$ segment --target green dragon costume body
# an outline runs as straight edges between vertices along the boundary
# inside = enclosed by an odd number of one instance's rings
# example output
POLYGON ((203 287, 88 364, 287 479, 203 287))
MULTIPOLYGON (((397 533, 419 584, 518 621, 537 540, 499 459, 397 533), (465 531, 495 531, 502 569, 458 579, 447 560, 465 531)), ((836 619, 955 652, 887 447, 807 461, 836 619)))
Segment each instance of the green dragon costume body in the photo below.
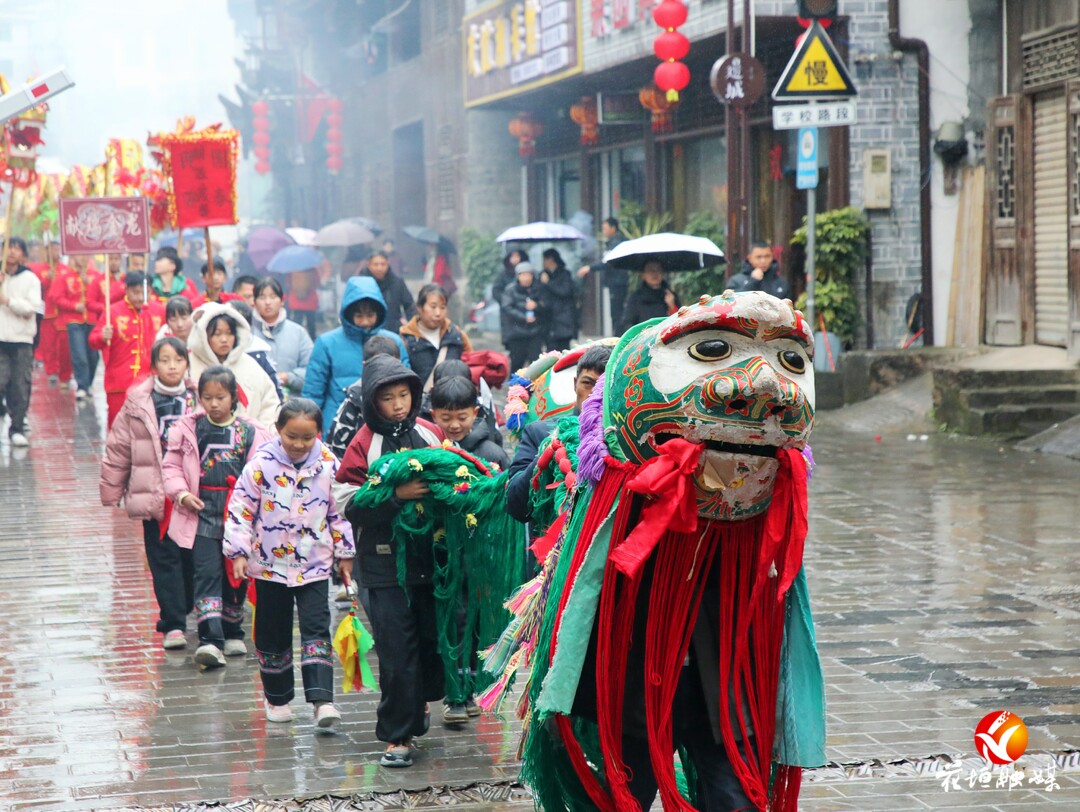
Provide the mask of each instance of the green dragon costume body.
POLYGON ((802 562, 807 523, 808 436, 815 412, 811 329, 790 303, 759 292, 726 292, 629 330, 617 344, 602 381, 582 410, 577 437, 554 438, 533 485, 559 517, 536 551, 544 570, 507 602, 515 617, 497 644, 485 653, 486 667, 497 679, 480 704, 498 709, 518 668, 532 667, 518 711, 525 720, 522 775, 543 810, 638 810, 624 746, 647 739, 647 760, 665 809, 695 810, 696 772, 706 768, 683 743, 675 707, 692 709, 696 726, 709 730, 754 809, 795 810, 802 768, 824 764, 824 691, 802 562))

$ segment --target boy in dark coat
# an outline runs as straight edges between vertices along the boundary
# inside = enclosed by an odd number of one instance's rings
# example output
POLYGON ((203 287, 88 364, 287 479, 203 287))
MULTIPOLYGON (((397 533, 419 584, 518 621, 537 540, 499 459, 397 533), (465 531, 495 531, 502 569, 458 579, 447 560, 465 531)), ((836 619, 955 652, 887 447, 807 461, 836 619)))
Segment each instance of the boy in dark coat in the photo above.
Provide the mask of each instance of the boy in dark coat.
POLYGON ((426 734, 430 722, 428 704, 444 697, 444 678, 435 623, 435 600, 432 582, 434 563, 431 545, 409 545, 406 583, 409 593, 399 584, 397 574, 397 548, 401 541, 392 534, 391 521, 406 501, 424 498, 430 490, 420 479, 397 486, 392 500, 375 510, 355 508, 351 497, 367 481, 370 464, 387 452, 441 445, 442 430, 418 417, 421 399, 421 380, 397 360, 381 354, 365 362, 362 381, 364 424, 347 449, 337 476, 335 499, 340 498, 357 538, 357 585, 368 590, 367 608, 379 659, 381 699, 377 711, 376 737, 388 745, 379 764, 388 767, 411 767, 414 738, 426 734))
POLYGON ((478 418, 477 389, 470 378, 452 376, 440 379, 431 390, 430 403, 433 420, 447 438, 464 450, 486 462, 496 464, 500 470, 507 470, 510 461, 504 449, 492 435, 487 421, 478 418))

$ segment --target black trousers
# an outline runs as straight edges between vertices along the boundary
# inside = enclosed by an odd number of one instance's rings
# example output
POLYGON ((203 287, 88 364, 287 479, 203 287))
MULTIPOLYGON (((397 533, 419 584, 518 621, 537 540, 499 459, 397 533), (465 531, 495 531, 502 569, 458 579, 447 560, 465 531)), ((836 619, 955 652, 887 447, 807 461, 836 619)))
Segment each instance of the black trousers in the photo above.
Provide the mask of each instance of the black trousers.
POLYGON ((505 341, 510 354, 511 371, 515 372, 525 367, 538 358, 542 350, 543 340, 539 335, 531 337, 509 339, 505 341))
MULTIPOLYGON (((697 807, 704 812, 756 812, 757 808, 748 799, 733 769, 723 744, 715 741, 709 720, 709 714, 695 664, 683 668, 673 705, 674 745, 684 747, 697 768, 697 807)), ((644 810, 650 809, 658 791, 645 739, 625 734, 622 741, 624 761, 630 772, 629 790, 644 810)))
POLYGON ((197 617, 200 644, 211 644, 223 648, 225 639, 244 639, 242 625, 247 585, 246 581, 234 589, 229 583, 225 573, 221 539, 196 535, 193 551, 195 612, 197 617))
POLYGON ((571 336, 550 336, 546 342, 546 347, 547 351, 561 350, 568 350, 573 337, 571 336))
POLYGON ((167 535, 164 539, 160 539, 160 526, 157 520, 143 520, 143 526, 145 551, 151 573, 154 592, 159 608, 159 619, 156 625, 157 631, 165 633, 175 630, 185 631, 186 627, 186 617, 194 605, 194 564, 192 551, 181 548, 167 535))
POLYGON ((411 586, 409 596, 399 586, 369 589, 369 616, 379 662, 379 680, 381 696, 377 711, 376 735, 379 740, 390 743, 401 743, 426 731, 424 703, 441 700, 445 693, 443 665, 439 652, 435 620, 435 602, 433 586, 411 586))
POLYGON ((330 631, 329 580, 320 580, 293 587, 280 583, 260 579, 255 581, 256 597, 255 643, 265 697, 273 705, 286 705, 295 697, 292 640, 294 602, 299 621, 301 644, 301 671, 306 702, 333 702, 333 651, 330 631))
POLYGON ((11 418, 9 434, 22 433, 25 429, 25 419, 29 404, 33 365, 33 347, 31 343, 0 342, 0 396, 5 401, 7 411, 11 418))
POLYGON ((313 340, 316 338, 318 320, 319 314, 319 310, 294 310, 289 310, 289 316, 295 321, 305 328, 313 340))

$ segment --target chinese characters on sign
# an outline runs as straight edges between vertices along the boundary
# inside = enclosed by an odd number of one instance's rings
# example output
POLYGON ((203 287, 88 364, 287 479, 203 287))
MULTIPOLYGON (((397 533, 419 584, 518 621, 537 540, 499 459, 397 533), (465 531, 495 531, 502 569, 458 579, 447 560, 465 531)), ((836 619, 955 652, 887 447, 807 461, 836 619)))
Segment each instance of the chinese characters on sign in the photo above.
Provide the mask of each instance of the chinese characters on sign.
POLYGON ((961 767, 940 771, 937 776, 945 792, 958 792, 966 789, 991 788, 1011 790, 1025 788, 1051 792, 1062 789, 1056 778, 1057 763, 1051 758, 1044 769, 1030 767, 1020 768, 1013 764, 999 766, 995 772, 990 764, 985 763, 979 768, 972 768, 964 775, 965 769, 961 767))
POLYGON ((737 107, 749 107, 759 99, 764 89, 765 79, 765 70, 761 62, 749 54, 741 53, 732 53, 714 63, 710 75, 710 85, 715 96, 723 104, 727 104, 737 107))
POLYGON ((466 105, 471 106, 528 90, 580 72, 582 68, 578 28, 579 0, 506 0, 464 17, 465 43, 465 87, 466 105))
POLYGON ((778 130, 793 129, 810 126, 815 127, 846 126, 856 122, 856 110, 854 102, 840 102, 838 103, 822 103, 802 105, 773 106, 773 127, 778 130))
POLYGON ((602 38, 610 35, 616 31, 630 27, 640 21, 651 21, 651 13, 658 0, 589 0, 589 33, 592 38, 602 38))
POLYGON ((61 252, 66 255, 110 253, 147 253, 150 249, 150 235, 148 201, 143 197, 123 198, 59 198, 59 217, 61 252))
POLYGON ((166 155, 165 170, 172 180, 170 206, 173 222, 178 227, 204 227, 216 225, 229 225, 237 223, 236 196, 236 171, 237 133, 231 130, 222 132, 204 131, 167 137, 161 141, 166 155))

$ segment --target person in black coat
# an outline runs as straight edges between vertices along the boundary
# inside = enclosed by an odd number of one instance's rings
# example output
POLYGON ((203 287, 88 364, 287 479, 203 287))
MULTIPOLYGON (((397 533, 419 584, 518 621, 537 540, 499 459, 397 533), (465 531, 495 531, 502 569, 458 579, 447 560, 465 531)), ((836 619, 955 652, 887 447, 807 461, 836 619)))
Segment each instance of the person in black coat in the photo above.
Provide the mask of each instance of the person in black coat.
POLYGON ((391 270, 388 255, 382 251, 376 251, 369 257, 366 268, 358 275, 371 277, 376 280, 386 305, 385 329, 398 333, 403 324, 409 321, 416 313, 414 300, 403 279, 391 270))
POLYGON ((515 279, 515 268, 519 263, 527 261, 527 256, 523 251, 516 249, 509 252, 504 258, 502 272, 498 274, 492 283, 492 289, 491 296, 493 301, 500 304, 500 329, 502 334, 504 346, 509 347, 505 342, 507 321, 505 313, 501 309, 502 296, 507 286, 512 285, 515 279))
POLYGON ((506 319, 503 335, 503 339, 511 355, 511 369, 518 371, 537 358, 542 350, 543 340, 541 313, 543 303, 532 263, 522 262, 515 267, 515 283, 506 286, 500 304, 506 319))
POLYGON ((790 297, 790 289, 787 282, 780 274, 778 264, 774 259, 771 246, 762 241, 755 241, 746 259, 741 263, 739 271, 728 280, 728 286, 735 291, 762 291, 782 299, 790 297))
MULTIPOLYGON (((577 272, 578 276, 583 279, 591 273, 600 271, 603 284, 609 291, 610 300, 611 324, 617 328, 623 321, 623 311, 629 288, 629 274, 626 270, 614 267, 603 261, 599 261, 582 267, 577 272)), ((610 251, 626 239, 621 232, 618 218, 608 217, 601 223, 601 231, 605 241, 605 253, 610 251)))
POLYGON ((666 280, 662 264, 656 260, 646 262, 641 273, 641 283, 627 298, 623 314, 623 321, 619 326, 620 332, 624 332, 635 325, 650 319, 667 316, 675 312, 680 306, 679 299, 666 280))
POLYGON ((577 286, 573 276, 566 267, 559 252, 554 247, 543 252, 543 270, 540 277, 544 319, 546 350, 569 350, 570 342, 577 337, 578 330, 577 315, 577 286))

